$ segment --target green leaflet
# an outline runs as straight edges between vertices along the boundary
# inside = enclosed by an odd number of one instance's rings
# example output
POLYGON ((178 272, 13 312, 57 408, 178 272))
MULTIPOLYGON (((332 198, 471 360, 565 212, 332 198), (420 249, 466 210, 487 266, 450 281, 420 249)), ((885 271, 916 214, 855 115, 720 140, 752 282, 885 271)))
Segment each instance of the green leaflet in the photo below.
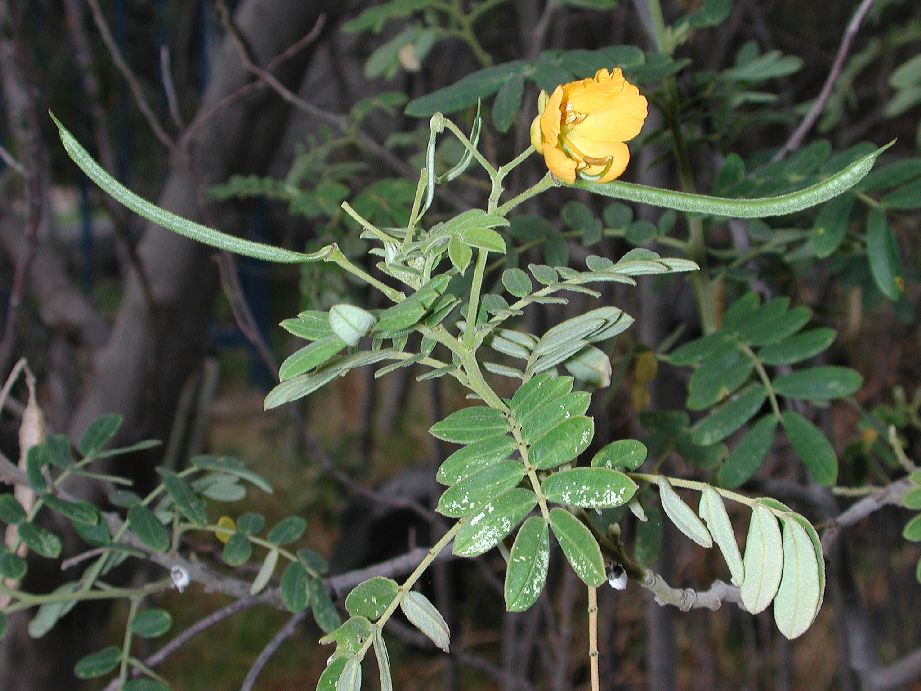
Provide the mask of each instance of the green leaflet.
POLYGON ((181 514, 192 523, 197 526, 203 526, 208 522, 207 515, 203 503, 195 494, 187 482, 175 474, 163 469, 158 469, 163 478, 163 485, 181 514))
POLYGON ((450 455, 439 468, 436 475, 436 480, 440 483, 450 485, 457 483, 495 463, 502 461, 508 458, 516 448, 515 441, 510 437, 504 434, 499 434, 467 445, 450 455))
POLYGON ((548 570, 550 545, 547 524, 542 517, 534 516, 526 520, 518 532, 510 553, 504 587, 504 596, 507 610, 516 612, 528 610, 536 601, 544 587, 548 570))
POLYGON ((588 508, 613 508, 627 503, 635 494, 637 486, 634 481, 621 472, 612 469, 599 467, 562 470, 551 475, 544 480, 541 486, 542 493, 551 501, 564 505, 588 508))
POLYGON ((606 577, 604 563, 598 543, 587 527, 565 509, 555 508, 550 511, 550 526, 568 561, 579 578, 589 586, 598 587, 605 581, 606 577))
POLYGON ((450 642, 450 630, 444 619, 437 609, 423 594, 416 591, 410 591, 405 595, 400 604, 401 609, 411 623, 430 639, 439 648, 445 652, 449 652, 450 642))
POLYGON ((566 463, 574 459, 587 448, 591 442, 594 432, 594 422, 592 418, 581 416, 577 416, 565 420, 547 432, 531 444, 528 461, 540 469, 549 469, 566 463))
POLYGON ((301 263, 326 260, 337 251, 336 245, 331 245, 311 254, 296 252, 232 236, 184 218, 155 205, 123 186, 101 167, 54 115, 50 114, 58 129, 61 140, 69 156, 93 182, 114 199, 144 218, 162 227, 191 239, 216 248, 270 262, 291 263, 301 263))
POLYGON ((723 501, 719 494, 713 488, 707 487, 702 490, 698 512, 721 551, 730 570, 732 582, 737 585, 741 585, 744 580, 744 568, 740 551, 736 541, 734 532, 723 501))
POLYGON ((260 568, 249 589, 250 595, 256 595, 266 587, 273 574, 279 558, 279 553, 277 549, 272 549, 266 555, 260 568))
POLYGON ((353 616, 362 616, 373 622, 379 619, 397 596, 399 592, 399 585, 390 578, 374 577, 354 587, 346 598, 345 605, 348 612, 353 616))
POLYGON ((746 609, 753 614, 763 611, 774 598, 781 579, 784 555, 780 527, 774 514, 767 507, 759 505, 753 509, 743 561, 745 578, 741 586, 741 598, 746 609))
POLYGON ((637 469, 646 459, 648 452, 647 448, 642 442, 631 439, 623 439, 610 443, 597 452, 590 462, 592 467, 604 467, 632 471, 637 469))
POLYGON ((777 394, 789 398, 817 400, 825 400, 842 398, 854 394, 859 389, 863 382, 862 376, 853 369, 835 366, 823 366, 803 369, 781 376, 773 381, 773 388, 777 394))
POLYGON ((107 444, 114 438, 122 423, 123 419, 121 415, 113 414, 106 414, 92 421, 81 437, 78 447, 81 454, 85 457, 94 456, 107 444))
POLYGON ((80 679, 90 679, 106 675, 114 669, 121 662, 122 650, 115 646, 108 646, 97 652, 89 655, 80 659, 76 664, 74 670, 75 676, 80 679))
POLYGON ((338 681, 342 676, 348 661, 347 657, 339 656, 332 659, 318 680, 316 691, 337 691, 338 681))
POLYGON ((818 257, 823 258, 828 257, 836 251, 842 242, 846 234, 855 200, 854 193, 848 193, 831 200, 819 212, 813 230, 812 242, 818 257))
POLYGON ((834 449, 829 441, 820 430, 798 413, 789 410, 782 413, 781 420, 784 431, 797 455, 802 460, 808 471, 818 483, 828 486, 833 485, 836 480, 838 469, 838 462, 834 449))
POLYGON ((455 412, 431 427, 429 431, 433 436, 444 441, 467 444, 503 433, 508 429, 508 421, 500 411, 484 406, 472 406, 455 412))
POLYGON ((347 661, 337 682, 336 691, 360 691, 361 687, 362 677, 361 659, 357 657, 350 657, 347 661))
POLYGON ((867 258, 873 279, 881 293, 888 299, 894 301, 898 299, 904 290, 904 283, 898 245, 892 228, 887 219, 885 211, 880 208, 872 208, 868 216, 866 236, 867 258))
POLYGON ((138 505, 130 508, 127 515, 131 532, 139 539, 144 546, 158 552, 164 552, 170 546, 170 536, 166 529, 153 512, 145 506, 138 505))
POLYGON ((767 396, 767 392, 762 385, 755 385, 741 393, 732 400, 727 402, 714 411, 708 416, 695 425, 692 431, 692 440, 695 444, 705 446, 717 443, 729 436, 752 418, 761 408, 767 396))
POLYGON ((747 433, 732 451, 724 464, 718 472, 718 479, 721 486, 732 489, 740 486, 758 470, 775 437, 776 421, 771 412, 761 418, 747 433))
POLYGON ((154 608, 140 612, 130 623, 130 630, 136 635, 143 638, 154 638, 164 634, 172 627, 172 617, 166 610, 158 608, 154 608))
POLYGON ((391 674, 391 669, 389 655, 386 645, 382 636, 380 627, 373 627, 372 632, 372 642, 375 654, 378 664, 380 684, 381 691, 393 691, 393 684, 391 674))
POLYGON ((266 537, 267 541, 275 545, 286 545, 294 542, 302 536, 306 528, 306 521, 300 516, 289 516, 282 519, 273 526, 266 537))
POLYGON ((783 635, 789 639, 796 638, 807 630, 816 616, 821 599, 819 568, 811 539, 802 525, 791 517, 783 517, 783 569, 781 582, 774 603, 774 617, 776 625, 783 635))
POLYGON ((794 364, 810 358, 827 349, 836 337, 836 330, 829 328, 818 328, 797 334, 779 342, 763 347, 757 354, 759 359, 766 364, 773 365, 794 364))
POLYGON ((564 420, 574 417, 584 415, 588 409, 591 401, 591 396, 588 392, 580 391, 575 391, 558 398, 549 399, 526 418, 522 422, 522 435, 525 440, 532 441, 537 439, 564 420))
POLYGON ((441 496, 436 510, 443 515, 454 518, 460 518, 473 512, 486 502, 517 486, 526 473, 521 462, 508 460, 499 462, 489 466, 447 489, 441 496))
POLYGON ((290 612, 297 613, 304 610, 309 603, 309 576, 300 562, 290 562, 283 572, 280 585, 281 600, 290 612))
POLYGON ((680 498, 666 478, 660 477, 658 483, 662 507, 668 517, 682 533, 695 542, 703 547, 708 548, 712 547, 713 542, 710 533, 694 511, 680 498))
POLYGON ((470 557, 477 556, 492 548, 518 525, 521 520, 537 505, 537 499, 532 491, 521 488, 515 488, 480 507, 479 511, 470 517, 466 524, 462 527, 454 541, 453 551, 456 555, 470 557))
POLYGON ((889 147, 891 143, 859 159, 841 171, 814 185, 791 193, 770 197, 747 199, 732 199, 660 189, 616 180, 605 184, 583 181, 577 181, 572 187, 612 198, 693 213, 734 218, 762 218, 790 214, 820 204, 837 196, 857 183, 871 170, 878 156, 889 147))
POLYGON ((517 419, 522 423, 539 407, 548 400, 552 400, 559 396, 567 394, 572 391, 573 383, 573 378, 564 376, 560 377, 545 373, 534 377, 520 387, 510 401, 510 408, 517 419))
POLYGON ((318 641, 325 645, 332 643, 336 645, 335 654, 349 656, 357 653, 371 636, 372 626, 369 620, 361 616, 353 616, 318 641))
POLYGON ((744 358, 738 350, 726 350, 704 360, 700 367, 693 373, 689 382, 687 406, 692 410, 702 410, 711 406, 730 395, 747 381, 754 367, 754 363, 748 358, 744 358))

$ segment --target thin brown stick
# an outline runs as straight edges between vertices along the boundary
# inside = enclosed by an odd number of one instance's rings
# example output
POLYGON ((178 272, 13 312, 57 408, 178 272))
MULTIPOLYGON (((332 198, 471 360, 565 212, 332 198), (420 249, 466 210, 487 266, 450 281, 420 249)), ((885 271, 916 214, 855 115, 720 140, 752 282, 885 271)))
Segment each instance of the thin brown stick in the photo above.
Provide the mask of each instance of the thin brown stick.
POLYGON ((430 522, 433 518, 433 512, 415 500, 389 497, 366 487, 354 481, 347 473, 343 472, 321 448, 314 437, 305 427, 303 434, 303 439, 306 450, 322 467, 324 471, 347 489, 356 495, 365 497, 386 508, 411 510, 425 520, 430 522))
POLYGON ((26 169, 6 148, 0 145, 0 159, 12 170, 22 177, 26 177, 26 169))
MULTIPOLYGON (((256 64, 251 56, 246 43, 235 25, 232 17, 223 0, 212 0, 221 21, 237 48, 241 61, 246 69, 263 82, 285 101, 299 110, 334 127, 341 132, 350 132, 350 122, 347 116, 335 114, 318 107, 302 98, 282 84, 272 73, 256 64)), ((405 162, 361 130, 353 132, 358 144, 382 160, 393 170, 403 175, 410 175, 414 172, 405 162)))
POLYGON ((829 521, 821 539, 823 550, 829 556, 838 537, 841 529, 851 526, 861 521, 885 506, 900 504, 904 496, 912 486, 908 479, 901 479, 875 493, 865 497, 856 502, 843 512, 829 521))
POLYGON ((862 0, 855 13, 847 26, 834 61, 819 95, 799 125, 784 144, 773 157, 773 161, 781 160, 794 149, 798 147, 815 124, 827 105, 832 93, 833 88, 841 72, 853 42, 862 22, 876 0, 862 0))
MULTIPOLYGON (((84 17, 82 4, 77 0, 66 0, 65 5, 68 21, 68 27, 80 83, 86 98, 99 158, 104 167, 114 173, 117 169, 113 143, 109 132, 108 117, 102 104, 101 89, 93 65, 89 39, 84 26, 84 17)), ((115 221, 114 228, 116 243, 122 256, 137 274, 148 310, 154 311, 155 303, 147 272, 125 230, 130 228, 137 218, 107 194, 103 194, 101 198, 109 214, 115 221)))
POLYGON ((220 283, 224 293, 228 300, 236 325, 254 347, 265 365, 274 376, 278 370, 278 365, 259 329, 242 289, 237 272, 235 259, 229 252, 223 251, 215 255, 219 270, 220 283))
POLYGON ((160 50, 160 57, 161 79, 164 90, 167 100, 169 114, 177 130, 185 130, 185 124, 183 117, 182 117, 175 85, 173 81, 169 48, 164 44, 160 50))
MULTIPOLYGON (((180 148, 187 149, 191 141, 202 127, 220 112, 239 100, 268 86, 263 82, 258 80, 242 86, 213 106, 198 113, 183 134, 180 140, 180 148)), ((325 23, 325 15, 320 15, 312 29, 303 37, 270 60, 266 69, 273 70, 280 66, 295 56, 304 48, 314 42, 319 35, 325 23)))
MULTIPOLYGON (((252 596, 234 601, 204 617, 188 627, 153 654, 146 658, 143 662, 146 667, 153 668, 157 666, 191 640, 209 628, 236 614, 259 604, 261 600, 252 596)), ((118 686, 118 679, 114 678, 105 688, 104 691, 116 691, 118 686)), ((132 676, 138 676, 139 672, 135 670, 132 676)))
POLYGON ((172 152, 175 148, 175 143, 161 125, 150 104, 137 77, 125 60, 106 22, 99 5, 98 0, 88 0, 94 22, 113 61, 127 83, 136 104, 152 132, 163 145, 172 152))
POLYGON ((306 610, 292 616, 284 626, 280 629, 264 648, 253 664, 246 676, 240 688, 240 691, 251 691, 262 670, 283 642, 292 636, 300 623, 306 616, 306 610))
POLYGON ((596 587, 588 586, 587 590, 588 596, 588 604, 589 652, 591 687, 592 691, 600 691, 599 659, 598 640, 598 612, 597 591, 596 587))

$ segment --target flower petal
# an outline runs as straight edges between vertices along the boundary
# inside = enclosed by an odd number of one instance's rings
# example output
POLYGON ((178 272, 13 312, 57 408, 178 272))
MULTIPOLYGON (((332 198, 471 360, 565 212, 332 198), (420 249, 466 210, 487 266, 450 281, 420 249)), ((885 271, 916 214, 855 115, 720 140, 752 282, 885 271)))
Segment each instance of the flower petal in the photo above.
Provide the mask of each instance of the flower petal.
POLYGON ((549 143, 551 147, 557 146, 558 139, 560 131, 562 114, 561 110, 561 106, 563 98, 563 88, 559 85, 553 92, 547 101, 545 106, 540 115, 540 128, 545 142, 549 143))
POLYGON ((547 167, 559 180, 571 184, 575 182, 576 176, 576 161, 570 158, 559 148, 549 144, 545 144, 543 153, 547 167))
POLYGON ((565 101, 577 112, 587 114, 606 107, 607 103, 621 93, 627 83, 620 69, 615 69, 610 75, 603 69, 597 72, 595 77, 581 80, 564 85, 564 91, 565 101))
POLYGON ((646 97, 640 96, 637 87, 625 82, 624 89, 603 107, 586 113, 585 119, 574 127, 581 137, 601 141, 628 141, 639 134, 647 116, 648 108, 646 97))
POLYGON ((584 169, 584 173, 591 176, 595 176, 604 173, 602 177, 594 181, 604 183, 609 182, 621 176, 629 163, 630 155, 629 149, 626 144, 620 143, 616 143, 609 148, 610 154, 612 160, 609 168, 606 164, 597 164, 589 165, 584 169))

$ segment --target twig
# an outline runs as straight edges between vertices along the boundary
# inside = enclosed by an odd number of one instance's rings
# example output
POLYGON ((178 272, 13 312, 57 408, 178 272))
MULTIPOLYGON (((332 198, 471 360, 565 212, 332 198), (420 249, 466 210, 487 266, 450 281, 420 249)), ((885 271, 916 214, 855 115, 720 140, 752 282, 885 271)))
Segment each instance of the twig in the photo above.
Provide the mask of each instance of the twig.
POLYGON ((185 123, 182 117, 174 82, 172 76, 169 46, 162 45, 160 49, 160 57, 161 79, 165 94, 167 99, 168 109, 172 120, 177 129, 181 131, 185 129, 185 123))
MULTIPOLYGON (((245 41, 234 24, 233 19, 223 0, 213 0, 215 8, 221 21, 237 48, 241 60, 245 68, 270 88, 287 103, 311 116, 328 124, 343 132, 350 132, 350 122, 347 116, 335 114, 318 107, 302 98, 282 84, 272 73, 256 64, 250 54, 245 41)), ((366 133, 360 130, 354 133, 358 143, 385 162, 393 170, 403 175, 411 175, 413 171, 403 160, 378 143, 366 133)))
POLYGON ((172 152, 175 148, 175 143, 163 128, 144 94, 138 79, 125 60, 106 22, 99 5, 98 0, 88 0, 95 23, 115 65, 126 81, 136 104, 151 130, 160 142, 172 152))
MULTIPOLYGON (((84 25, 82 3, 78 0, 66 0, 65 4, 70 36, 81 86, 85 94, 99 157, 104 167, 113 172, 117 169, 113 145, 108 127, 108 117, 102 103, 99 81, 94 70, 89 41, 84 25)), ((146 270, 125 230, 130 229, 137 219, 109 195, 103 193, 102 200, 108 212, 116 221, 114 229, 117 246, 124 257, 138 276, 147 307, 152 313, 156 306, 146 270)))
POLYGON ((855 524, 887 505, 899 504, 912 485, 909 479, 905 478, 891 484, 879 491, 856 502, 845 511, 829 521, 827 529, 823 533, 821 539, 824 553, 829 555, 833 546, 839 535, 841 529, 855 524))
POLYGON ((216 254, 216 260, 219 270, 220 283, 223 291, 228 300, 236 325, 256 350, 269 372, 275 375, 278 370, 278 365, 256 323, 239 281, 235 259, 229 252, 223 251, 216 254))
POLYGON ((303 432, 303 439, 307 452, 322 466, 323 470, 352 493, 365 497, 386 508, 399 509, 404 509, 412 511, 429 523, 433 517, 433 512, 415 500, 390 497, 357 483, 346 473, 336 466, 332 459, 322 450, 313 435, 305 428, 303 432))
MULTIPOLYGON (((247 610, 262 601, 256 597, 247 597, 235 601, 211 613, 185 629, 156 652, 145 659, 142 663, 149 668, 156 667, 192 639, 212 626, 238 613, 247 610)), ((102 691, 117 691, 118 679, 113 679, 102 691)), ((139 671, 135 670, 132 676, 139 676, 139 671)))
POLYGON ((289 620, 276 634, 265 647, 257 658, 247 674, 240 688, 240 691, 251 691, 260 673, 271 657, 281 645, 285 641, 292 636, 300 622, 305 618, 307 612, 306 610, 292 616, 289 620))
POLYGON ((921 677, 921 649, 917 649, 890 665, 873 670, 869 676, 869 688, 876 690, 902 688, 921 677))
POLYGON ((0 159, 11 169, 21 176, 26 177, 26 169, 6 148, 0 145, 0 159))
MULTIPOLYGON (((200 128, 204 126, 211 118, 237 101, 267 86, 263 81, 254 81, 240 87, 213 106, 206 110, 199 112, 182 135, 179 147, 185 150, 200 128)), ((320 15, 313 28, 303 37, 270 60, 266 68, 271 71, 280 66, 313 42, 319 35, 325 22, 325 15, 320 15)))
POLYGON ((641 585, 653 594, 657 604, 674 606, 685 612, 693 609, 704 608, 716 611, 725 602, 735 603, 743 610, 739 588, 719 580, 714 581, 708 590, 699 591, 689 588, 675 588, 671 586, 659 575, 649 570, 641 585))
MULTIPOLYGON (((517 689, 524 691, 533 691, 534 687, 518 675, 506 671, 478 657, 453 647, 447 654, 461 665, 477 669, 489 675, 502 684, 502 688, 517 689)), ((398 620, 390 620, 387 625, 388 632, 392 634, 405 643, 424 650, 435 650, 434 644, 425 636, 398 620)))
POLYGON ((773 161, 781 160, 789 153, 800 145, 805 137, 815 124, 827 105, 832 93, 833 88, 839 76, 858 30, 865 17, 874 4, 875 0, 863 0, 847 26, 834 61, 819 95, 799 125, 784 144, 773 157, 773 161))
POLYGON ((598 638, 598 615, 597 588, 589 585, 587 589, 588 597, 588 605, 587 610, 588 616, 589 638, 589 654, 591 687, 592 691, 600 691, 599 661, 598 638))

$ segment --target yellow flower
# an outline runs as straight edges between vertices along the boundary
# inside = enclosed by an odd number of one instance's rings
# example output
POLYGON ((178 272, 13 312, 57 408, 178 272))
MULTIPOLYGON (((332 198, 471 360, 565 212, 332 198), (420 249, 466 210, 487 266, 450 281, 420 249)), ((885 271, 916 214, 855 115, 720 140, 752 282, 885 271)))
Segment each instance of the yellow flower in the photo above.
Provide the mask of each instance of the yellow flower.
POLYGON ((227 543, 236 530, 236 525, 234 519, 228 516, 221 516, 218 521, 217 526, 214 532, 217 539, 223 543, 227 543))
POLYGON ((560 181, 574 184, 576 177, 604 183, 615 179, 623 173, 629 160, 629 149, 625 143, 635 137, 640 131, 647 115, 647 99, 639 94, 637 87, 627 81, 619 68, 610 72, 602 67, 594 77, 557 86, 549 97, 542 91, 538 103, 539 114, 531 124, 531 141, 536 151, 544 156, 547 167, 560 181))

